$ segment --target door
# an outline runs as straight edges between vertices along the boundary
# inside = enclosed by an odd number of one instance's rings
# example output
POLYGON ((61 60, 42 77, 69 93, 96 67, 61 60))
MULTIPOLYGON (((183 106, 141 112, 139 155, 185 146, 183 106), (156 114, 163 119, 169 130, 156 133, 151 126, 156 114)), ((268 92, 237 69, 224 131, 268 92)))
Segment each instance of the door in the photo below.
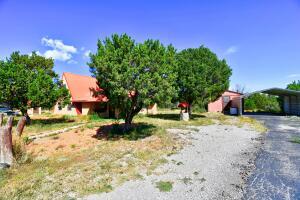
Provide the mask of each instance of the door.
POLYGON ((76 110, 76 113, 79 115, 83 114, 82 113, 82 103, 80 102, 75 102, 77 103, 73 103, 76 110))

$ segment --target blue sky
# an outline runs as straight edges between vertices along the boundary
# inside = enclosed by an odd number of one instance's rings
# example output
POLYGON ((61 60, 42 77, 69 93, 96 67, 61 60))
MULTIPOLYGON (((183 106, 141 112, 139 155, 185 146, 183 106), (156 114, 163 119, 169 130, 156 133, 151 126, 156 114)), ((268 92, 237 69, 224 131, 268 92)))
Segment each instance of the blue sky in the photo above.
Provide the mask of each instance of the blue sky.
POLYGON ((174 0, 130 1, 74 1, 68 0, 30 1, 0 0, 0 58, 5 58, 12 52, 18 50, 22 53, 29 53, 34 50, 44 55, 55 58, 55 70, 60 74, 65 71, 83 74, 90 74, 86 63, 90 60, 84 54, 95 51, 97 40, 102 39, 114 33, 127 33, 139 42, 149 38, 158 39, 165 44, 173 44, 179 51, 185 48, 198 47, 203 44, 211 49, 221 58, 225 58, 234 71, 231 80, 231 89, 237 84, 246 86, 247 92, 272 87, 285 87, 287 83, 300 78, 300 1, 294 0, 216 0, 206 1, 202 0, 194 1, 184 0, 180 1, 174 0))

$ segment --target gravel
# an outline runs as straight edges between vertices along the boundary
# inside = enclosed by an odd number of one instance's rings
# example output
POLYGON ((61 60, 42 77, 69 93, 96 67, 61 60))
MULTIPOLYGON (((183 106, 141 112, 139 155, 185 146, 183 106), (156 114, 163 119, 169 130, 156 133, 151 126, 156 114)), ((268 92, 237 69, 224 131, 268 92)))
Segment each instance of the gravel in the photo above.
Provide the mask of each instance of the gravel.
POLYGON ((243 195, 243 190, 247 178, 254 168, 254 160, 260 148, 262 135, 246 127, 239 128, 234 126, 220 125, 209 125, 211 126, 192 127, 188 127, 184 130, 178 129, 169 129, 170 134, 175 134, 186 140, 187 144, 179 153, 167 157, 168 163, 158 168, 153 175, 147 176, 145 174, 143 180, 129 181, 116 188, 111 192, 91 195, 83 198, 89 200, 107 200, 153 200, 157 199, 162 200, 173 199, 171 200, 200 199, 241 199, 243 195), (161 192, 156 186, 159 181, 171 182, 173 186, 171 192, 161 192))

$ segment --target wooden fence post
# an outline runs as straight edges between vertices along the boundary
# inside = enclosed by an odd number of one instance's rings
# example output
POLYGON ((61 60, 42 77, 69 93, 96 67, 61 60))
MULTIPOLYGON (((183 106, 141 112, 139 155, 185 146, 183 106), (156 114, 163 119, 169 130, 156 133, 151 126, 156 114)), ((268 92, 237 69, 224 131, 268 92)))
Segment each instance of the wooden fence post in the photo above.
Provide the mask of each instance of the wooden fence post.
POLYGON ((0 115, 0 127, 1 127, 3 123, 4 115, 2 112, 0 115))
POLYGON ((0 127, 0 168, 11 166, 13 162, 12 142, 12 139, 11 128, 10 131, 8 127, 0 127))
POLYGON ((11 133, 12 130, 14 117, 12 116, 10 116, 7 121, 6 128, 7 126, 8 131, 11 133))
POLYGON ((26 117, 24 116, 22 117, 21 117, 17 125, 16 132, 17 136, 21 137, 19 136, 21 136, 26 123, 26 117))

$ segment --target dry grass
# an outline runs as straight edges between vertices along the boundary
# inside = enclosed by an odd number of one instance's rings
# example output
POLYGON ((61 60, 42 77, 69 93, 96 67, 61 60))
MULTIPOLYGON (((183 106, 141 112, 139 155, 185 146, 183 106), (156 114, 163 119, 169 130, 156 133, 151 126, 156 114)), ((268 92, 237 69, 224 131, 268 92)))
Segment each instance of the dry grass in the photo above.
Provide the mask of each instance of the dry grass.
POLYGON ((240 116, 237 117, 235 116, 224 115, 220 113, 205 113, 205 116, 210 119, 217 123, 225 125, 231 125, 239 127, 247 126, 256 131, 261 133, 265 133, 267 130, 267 128, 260 122, 255 119, 250 117, 240 116))
MULTIPOLYGON (((164 111, 155 116, 139 116, 135 118, 135 123, 142 123, 151 125, 150 134, 146 137, 142 139, 131 140, 127 138, 118 138, 111 140, 95 137, 98 127, 112 121, 93 121, 85 120, 90 125, 55 136, 31 143, 26 146, 28 152, 32 152, 33 161, 17 165, 5 171, 0 171, 0 199, 67 199, 79 197, 92 193, 107 192, 126 181, 136 179, 140 179, 144 176, 153 173, 158 166, 167 162, 166 156, 176 153, 182 147, 183 143, 165 131, 167 128, 182 127, 189 125, 209 125, 216 122, 221 123, 232 123, 239 126, 244 124, 244 123, 254 127, 259 126, 256 122, 246 118, 233 118, 221 115, 216 115, 195 113, 192 120, 188 122, 179 121, 179 110, 173 111, 164 111)), ((57 127, 56 123, 51 125, 57 127)), ((78 119, 82 121, 85 119, 78 119)))
POLYGON ((174 153, 181 148, 180 142, 175 140, 172 136, 166 133, 164 128, 156 127, 151 130, 152 135, 146 138, 132 141, 122 138, 115 140, 108 140, 92 137, 97 132, 96 124, 95 127, 88 127, 84 130, 75 132, 75 130, 60 135, 58 139, 51 137, 38 141, 32 143, 27 146, 28 151, 32 152, 34 157, 34 161, 13 167, 0 174, 0 199, 63 199, 81 196, 92 193, 101 192, 106 192, 128 180, 143 178, 143 175, 150 174, 160 165, 167 162, 164 156, 174 153), (72 143, 68 145, 66 143, 69 136, 76 136, 72 143), (78 141, 83 139, 83 144, 78 141), (84 141, 88 138, 88 144, 84 141))

